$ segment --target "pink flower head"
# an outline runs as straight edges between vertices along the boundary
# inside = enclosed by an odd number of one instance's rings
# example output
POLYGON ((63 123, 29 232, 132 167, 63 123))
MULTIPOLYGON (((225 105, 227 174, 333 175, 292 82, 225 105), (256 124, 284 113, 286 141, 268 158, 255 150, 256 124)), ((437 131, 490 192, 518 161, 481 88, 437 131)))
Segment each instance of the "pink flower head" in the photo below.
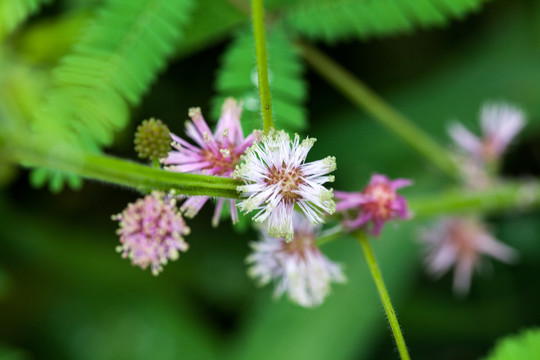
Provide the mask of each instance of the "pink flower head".
POLYGON ((481 222, 473 218, 457 217, 443 219, 422 234, 422 240, 429 246, 426 261, 428 272, 437 277, 441 276, 454 266, 454 277, 453 286, 456 293, 462 295, 466 294, 469 290, 474 268, 480 268, 483 255, 488 255, 501 261, 509 263, 517 260, 517 254, 515 250, 498 241, 489 233, 481 222))
POLYGON ((145 269, 150 265, 152 273, 156 275, 163 270, 163 266, 170 260, 176 260, 179 256, 179 252, 186 252, 189 245, 184 241, 183 236, 189 234, 189 229, 186 225, 181 215, 177 210, 175 200, 169 199, 159 192, 155 191, 134 203, 130 203, 122 213, 113 216, 112 219, 120 222, 120 226, 116 233, 120 236, 121 245, 117 247, 117 251, 122 253, 123 258, 130 258, 133 264, 145 269))
POLYGON ((343 225, 350 230, 358 229, 372 223, 372 227, 370 231, 374 236, 378 236, 385 222, 398 218, 404 219, 408 219, 410 216, 405 198, 397 193, 396 190, 403 187, 411 185, 411 181, 407 179, 398 179, 391 181, 386 176, 374 173, 367 187, 361 192, 348 192, 336 191, 335 196, 338 201, 335 208, 339 212, 344 212, 345 217, 348 218, 348 211, 352 210, 356 212, 356 218, 344 220, 343 225))
POLYGON ((492 162, 498 160, 512 140, 518 134, 525 124, 524 116, 521 110, 506 104, 493 104, 487 103, 482 107, 480 115, 480 120, 483 136, 479 138, 468 130, 460 123, 452 123, 449 128, 449 133, 456 144, 460 146, 463 150, 482 162, 492 162))
POLYGON ((335 157, 330 157, 305 164, 306 156, 317 139, 307 138, 301 142, 297 133, 292 142, 287 132, 273 130, 264 136, 262 140, 249 148, 243 158, 244 162, 239 164, 235 172, 234 176, 244 181, 244 185, 238 187, 238 191, 248 198, 237 204, 241 210, 248 213, 254 210, 259 210, 253 218, 254 221, 261 222, 268 220, 268 233, 275 238, 285 237, 289 241, 294 236, 292 215, 296 204, 313 224, 323 223, 325 214, 332 214, 335 210, 332 191, 325 188, 322 184, 334 181, 334 176, 328 174, 336 169, 335 157))
MULTIPOLYGON (((171 133, 173 150, 161 162, 166 165, 166 169, 172 171, 229 177, 231 176, 242 155, 248 147, 252 145, 257 133, 252 133, 248 137, 244 137, 240 122, 242 106, 233 99, 228 98, 223 105, 221 116, 217 124, 216 130, 213 135, 202 115, 200 108, 192 108, 188 111, 192 122, 186 121, 186 134, 196 143, 194 145, 171 133)), ((210 196, 191 196, 181 207, 181 211, 188 217, 194 217, 208 200, 210 196)), ((222 208, 225 202, 229 202, 231 217, 234 224, 238 221, 238 214, 235 200, 219 198, 217 203, 212 221, 213 226, 218 226, 222 208)))
POLYGON ((345 278, 339 265, 332 262, 320 252, 315 243, 320 226, 315 226, 300 213, 295 212, 291 215, 294 226, 294 238, 289 242, 282 238, 276 239, 263 232, 261 241, 250 244, 253 250, 246 260, 251 265, 247 273, 257 281, 260 286, 275 282, 274 296, 278 297, 286 293, 291 301, 305 307, 313 307, 321 304, 330 291, 330 282, 344 282, 345 278))

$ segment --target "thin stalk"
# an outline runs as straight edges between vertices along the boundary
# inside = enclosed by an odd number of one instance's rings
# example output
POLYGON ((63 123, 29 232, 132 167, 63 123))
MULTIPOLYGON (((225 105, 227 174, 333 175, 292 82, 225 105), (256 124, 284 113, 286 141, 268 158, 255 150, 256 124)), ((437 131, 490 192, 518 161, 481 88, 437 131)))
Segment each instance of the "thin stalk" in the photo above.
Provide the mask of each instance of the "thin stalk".
POLYGON ((298 43, 301 55, 319 74, 356 105, 366 110, 378 121, 439 168, 454 178, 459 178, 459 170, 446 149, 442 147, 426 133, 398 112, 352 74, 317 49, 305 43, 298 43))
POLYGON ((410 359, 404 339, 393 307, 377 263, 374 254, 367 238, 363 231, 356 232, 357 239, 363 251, 366 261, 375 284, 385 311, 398 349, 401 359, 406 360, 410 359))
POLYGON ((258 78, 258 82, 263 123, 263 128, 265 133, 274 128, 272 112, 271 97, 268 76, 268 70, 266 44, 263 1, 261 0, 252 0, 252 19, 255 44, 258 78))
POLYGON ((7 155, 25 166, 39 166, 72 173, 86 178, 129 187, 142 191, 147 191, 155 189, 165 191, 174 190, 177 194, 190 195, 204 195, 216 197, 239 198, 236 189, 240 182, 229 178, 171 172, 104 155, 84 154, 74 155, 68 151, 55 151, 26 147, 12 147, 7 155))

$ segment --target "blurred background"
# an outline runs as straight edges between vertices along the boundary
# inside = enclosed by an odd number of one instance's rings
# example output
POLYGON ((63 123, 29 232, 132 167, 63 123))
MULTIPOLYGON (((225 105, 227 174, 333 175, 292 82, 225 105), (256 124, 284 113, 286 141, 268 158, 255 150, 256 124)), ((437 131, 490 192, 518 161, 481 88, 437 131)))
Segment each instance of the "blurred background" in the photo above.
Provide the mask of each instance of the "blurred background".
MULTIPOLYGON (((283 299, 273 300, 271 286, 260 289, 247 276, 244 260, 249 251, 248 242, 257 239, 255 231, 235 229, 225 220, 217 230, 209 226, 213 207, 207 205, 195 219, 190 220, 189 250, 157 277, 132 266, 117 253, 116 223, 109 218, 140 197, 135 191, 87 180, 78 192, 67 188, 56 194, 29 185, 28 171, 18 167, 3 174, 0 198, 0 359, 330 359, 394 359, 398 357, 381 305, 357 243, 349 236, 324 246, 322 250, 333 260, 343 264, 349 283, 335 286, 322 307, 303 309, 283 299)), ((494 0, 446 27, 363 41, 353 39, 334 43, 313 43, 369 85, 397 109, 445 145, 451 144, 445 129, 451 119, 458 119, 476 132, 479 107, 487 100, 505 100, 525 109, 529 122, 504 161, 503 174, 514 179, 540 175, 540 2, 532 0, 494 0)), ((481 276, 474 277, 470 294, 461 300, 452 294, 450 273, 435 282, 423 271, 423 249, 418 243, 418 232, 435 218, 389 226, 373 244, 413 359, 477 359, 486 355, 500 337, 540 324, 538 277, 540 273, 540 211, 531 209, 489 215, 488 220, 495 237, 520 251, 520 262, 513 266, 493 262, 481 276)), ((408 196, 437 192, 451 184, 442 174, 345 98, 305 65, 302 71, 308 91, 303 106, 307 122, 302 132, 318 139, 308 160, 330 155, 337 156, 336 189, 359 190, 374 172, 413 179, 416 186, 402 190, 408 196)), ((209 21, 225 25, 196 44, 181 45, 167 69, 159 77, 138 105, 131 109, 130 122, 105 152, 136 161, 132 143, 134 129, 144 118, 161 118, 174 133, 182 135, 188 107, 200 106, 207 118, 215 120, 216 77, 232 35, 246 26, 246 17, 227 2, 219 2, 226 10, 204 13, 218 6, 208 0, 195 10, 185 38, 194 40, 209 21)), ((17 62, 37 68, 50 67, 69 49, 71 28, 77 29, 101 1, 66 0, 52 2, 20 28, 7 45, 18 55, 17 62), (62 23, 67 28, 50 28, 62 23)), ((0 72, 16 71, 5 65, 0 72)))

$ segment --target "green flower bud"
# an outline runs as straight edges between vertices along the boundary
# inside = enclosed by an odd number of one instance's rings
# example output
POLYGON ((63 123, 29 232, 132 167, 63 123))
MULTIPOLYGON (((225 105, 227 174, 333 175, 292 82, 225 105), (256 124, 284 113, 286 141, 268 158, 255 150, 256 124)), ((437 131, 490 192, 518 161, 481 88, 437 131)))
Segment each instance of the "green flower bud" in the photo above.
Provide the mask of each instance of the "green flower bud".
POLYGON ((166 157, 170 149, 171 140, 168 127, 160 120, 152 118, 144 121, 137 128, 134 141, 135 146, 135 150, 140 158, 149 159, 153 160, 166 157))

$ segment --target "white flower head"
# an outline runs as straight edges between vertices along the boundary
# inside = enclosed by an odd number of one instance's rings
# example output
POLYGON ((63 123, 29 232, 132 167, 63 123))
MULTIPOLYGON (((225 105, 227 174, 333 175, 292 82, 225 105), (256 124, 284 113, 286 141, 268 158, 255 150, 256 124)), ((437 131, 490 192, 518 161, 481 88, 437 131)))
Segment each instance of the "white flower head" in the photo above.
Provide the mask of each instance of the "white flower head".
POLYGON ((483 137, 478 137, 472 133, 460 123, 455 122, 451 124, 448 130, 450 135, 456 144, 473 157, 483 162, 488 162, 498 160, 513 139, 521 130, 525 124, 524 115, 522 111, 517 108, 504 103, 487 103, 481 108, 480 115, 480 122, 483 134, 483 137))
POLYGON ((483 223, 474 218, 456 217, 444 218, 422 234, 422 241, 428 245, 426 263, 428 272, 437 277, 441 276, 454 266, 454 280, 453 285, 455 293, 462 295, 466 294, 469 289, 474 269, 480 269, 482 262, 482 255, 486 255, 507 263, 513 262, 518 258, 515 250, 495 239, 486 229, 483 223))
POLYGON ((295 204, 300 208, 312 224, 323 223, 325 214, 332 214, 335 210, 335 205, 332 189, 326 189, 322 184, 334 181, 334 176, 328 174, 336 169, 335 157, 330 157, 309 163, 305 163, 306 156, 316 140, 312 138, 306 138, 301 142, 297 133, 292 141, 286 132, 271 130, 262 140, 248 149, 243 157, 244 162, 238 165, 234 173, 234 177, 242 179, 245 185, 238 187, 238 191, 247 198, 238 204, 239 208, 246 213, 257 210, 253 220, 259 222, 268 221, 268 235, 278 238, 282 237, 290 241, 294 235, 292 217, 295 204))
POLYGON ((315 244, 318 227, 313 226, 301 213, 293 212, 292 217, 295 231, 292 241, 288 242, 282 238, 276 239, 263 232, 261 241, 250 243, 253 251, 247 258, 246 262, 251 265, 248 270, 248 274, 257 280, 258 284, 262 286, 271 282, 275 283, 274 296, 279 297, 285 292, 291 301, 305 307, 313 307, 321 304, 330 291, 330 282, 344 282, 345 278, 339 265, 331 261, 321 253, 315 244))

